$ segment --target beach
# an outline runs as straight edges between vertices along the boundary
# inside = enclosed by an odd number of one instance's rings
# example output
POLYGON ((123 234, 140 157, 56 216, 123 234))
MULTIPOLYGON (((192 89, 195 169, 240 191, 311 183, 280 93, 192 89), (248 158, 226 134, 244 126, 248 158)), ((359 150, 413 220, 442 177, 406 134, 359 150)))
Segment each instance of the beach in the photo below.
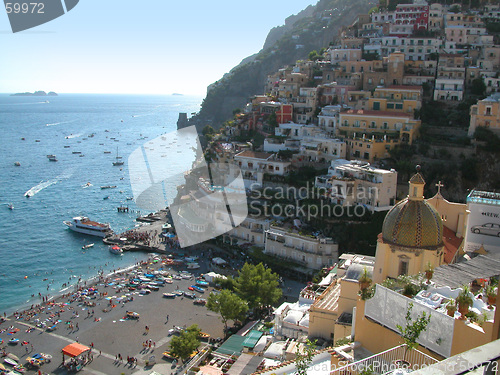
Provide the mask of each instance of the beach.
MULTIPOLYGON (((174 326, 189 326, 196 323, 202 331, 210 334, 212 338, 223 337, 223 326, 218 315, 207 310, 204 306, 194 305, 192 299, 186 297, 164 298, 163 293, 181 290, 187 291, 189 286, 194 284, 194 278, 206 271, 206 264, 200 264, 201 268, 192 273, 193 279, 176 280, 147 295, 142 295, 137 291, 129 291, 123 285, 138 272, 149 273, 161 270, 173 274, 180 274, 175 270, 165 266, 165 257, 151 256, 147 260, 132 268, 101 279, 94 285, 81 285, 79 291, 65 295, 9 317, 0 326, 0 337, 5 341, 2 345, 4 352, 13 354, 20 358, 19 363, 26 364, 26 358, 36 353, 46 353, 52 356, 51 362, 42 365, 40 369, 43 373, 58 374, 66 374, 66 369, 61 366, 62 358, 61 349, 69 344, 77 342, 92 348, 92 360, 85 365, 80 373, 85 374, 126 374, 139 373, 144 370, 145 361, 154 355, 159 366, 167 367, 174 371, 171 362, 162 358, 162 353, 167 350, 170 339, 167 331, 174 326), (134 311, 140 315, 139 319, 125 319, 126 311, 134 311), (40 328, 42 323, 49 327, 57 322, 55 330, 49 333, 45 327, 40 328), (134 365, 127 365, 127 357, 134 357, 138 362, 134 365), (8 340, 14 337, 20 340, 16 346, 8 344, 8 340), (122 357, 122 361, 116 359, 118 355, 122 357)), ((210 288, 204 293, 194 292, 199 297, 207 298, 210 288)), ((34 369, 26 372, 36 374, 38 370, 34 369)))

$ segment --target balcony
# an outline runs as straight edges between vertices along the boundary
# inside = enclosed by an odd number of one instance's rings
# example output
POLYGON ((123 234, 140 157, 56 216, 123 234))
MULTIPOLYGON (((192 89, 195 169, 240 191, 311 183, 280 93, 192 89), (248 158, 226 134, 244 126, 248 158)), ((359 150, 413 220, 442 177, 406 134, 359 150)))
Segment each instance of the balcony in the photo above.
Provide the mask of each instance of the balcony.
POLYGON ((352 363, 334 370, 329 374, 332 375, 357 374, 365 369, 369 368, 376 374, 391 374, 398 369, 398 362, 403 359, 410 364, 411 368, 420 368, 434 364, 438 362, 437 360, 415 349, 406 352, 406 344, 401 345, 352 363))

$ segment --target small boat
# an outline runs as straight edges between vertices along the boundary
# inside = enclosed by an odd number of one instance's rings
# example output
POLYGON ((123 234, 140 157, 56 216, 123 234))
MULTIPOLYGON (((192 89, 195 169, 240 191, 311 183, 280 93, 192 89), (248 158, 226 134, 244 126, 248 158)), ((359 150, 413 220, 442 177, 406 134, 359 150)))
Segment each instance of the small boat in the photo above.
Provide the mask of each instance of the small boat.
POLYGON ((104 154, 109 154, 112 152, 108 151, 104 151, 104 154))
POLYGON ((204 299, 200 298, 195 300, 194 299, 193 304, 198 305, 205 305, 207 301, 204 299))
POLYGON ((210 338, 210 334, 203 332, 199 332, 198 338, 199 337, 201 339, 208 339, 210 338))
POLYGON ((8 209, 13 210, 14 208, 13 204, 11 203, 10 203, 7 205, 8 209))
POLYGON ((204 293, 205 290, 202 288, 196 285, 193 285, 192 288, 196 291, 202 293, 204 293))
POLYGON ((92 243, 82 246, 82 249, 88 249, 93 247, 94 245, 94 243, 92 243))
POLYGON ((13 164, 16 166, 21 166, 20 162, 17 161, 13 164))
POLYGON ((123 250, 118 246, 114 245, 109 247, 109 251, 113 254, 117 255, 121 255, 123 254, 123 250))
POLYGON ((126 197, 126 200, 133 200, 133 197, 126 197))
POLYGON ((105 200, 109 199, 109 196, 105 196, 104 198, 103 196, 103 200, 105 200))
POLYGON ((65 145, 64 148, 70 148, 70 146, 69 145, 65 145))
POLYGON ((121 156, 118 155, 118 146, 117 149, 117 154, 115 160, 115 162, 113 162, 113 166, 120 166, 124 165, 124 163, 121 159, 121 156))
POLYGON ((19 343, 19 339, 15 338, 12 338, 7 342, 12 345, 17 345, 19 343))
POLYGON ((106 185, 104 186, 99 187, 102 189, 108 189, 115 188, 118 186, 114 185, 106 185))
POLYGON ((81 154, 81 152, 79 151, 73 151, 72 154, 81 154))
POLYGON ((196 286, 197 285, 201 287, 208 287, 209 283, 205 281, 201 280, 197 280, 196 282, 196 286))
POLYGON ((51 156, 47 156, 49 160, 50 161, 54 162, 58 161, 55 155, 49 155, 51 156))

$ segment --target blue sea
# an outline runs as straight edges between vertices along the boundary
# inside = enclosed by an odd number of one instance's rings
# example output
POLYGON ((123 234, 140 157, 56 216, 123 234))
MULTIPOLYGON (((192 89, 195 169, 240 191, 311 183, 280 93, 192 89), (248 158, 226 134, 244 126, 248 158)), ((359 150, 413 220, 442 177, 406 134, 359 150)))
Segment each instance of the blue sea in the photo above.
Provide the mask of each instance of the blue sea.
POLYGON ((2 136, 0 155, 0 312, 9 313, 41 301, 37 293, 54 296, 62 292, 64 283, 74 285, 79 278, 88 279, 103 271, 107 273, 115 269, 128 267, 147 256, 141 253, 125 253, 122 257, 111 254, 100 238, 83 235, 70 231, 62 222, 75 216, 84 215, 95 221, 108 222, 116 233, 135 227, 139 210, 129 198, 133 196, 128 172, 127 157, 136 149, 154 138, 175 130, 179 112, 193 113, 200 109, 201 97, 188 96, 104 95, 62 94, 56 97, 15 97, 0 93, 0 129, 2 136), (117 213, 117 206, 129 205, 130 213, 117 213), (112 166, 118 154, 126 164, 122 166, 112 166), (51 154, 56 155, 58 162, 52 162, 46 157, 51 154), (94 242, 94 247, 83 251, 82 246, 94 242), (114 189, 100 189, 104 185, 117 185, 114 189), (24 196, 29 189, 34 194, 29 198, 24 196), (12 204, 15 208, 11 211, 7 204, 12 204), (92 186, 84 187, 89 181, 92 186))

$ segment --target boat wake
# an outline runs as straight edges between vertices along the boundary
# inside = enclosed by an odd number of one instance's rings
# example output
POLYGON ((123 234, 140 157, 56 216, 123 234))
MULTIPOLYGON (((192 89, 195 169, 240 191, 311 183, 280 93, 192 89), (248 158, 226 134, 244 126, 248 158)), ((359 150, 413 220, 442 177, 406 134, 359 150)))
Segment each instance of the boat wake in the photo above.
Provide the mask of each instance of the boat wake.
POLYGON ((77 120, 72 120, 70 121, 57 122, 55 123, 46 124, 46 126, 54 126, 64 124, 75 122, 77 120))
POLYGON ((82 136, 82 133, 78 134, 71 134, 65 137, 66 139, 70 139, 75 138, 82 136))
POLYGON ((31 197, 35 195, 42 190, 58 182, 58 180, 57 179, 54 179, 42 182, 28 190, 24 195, 26 197, 31 197))
POLYGON ((35 195, 39 192, 46 188, 63 180, 70 178, 73 174, 73 170, 71 169, 64 172, 60 175, 53 179, 47 180, 48 181, 43 181, 38 184, 30 189, 26 192, 25 192, 24 196, 29 198, 35 195))

